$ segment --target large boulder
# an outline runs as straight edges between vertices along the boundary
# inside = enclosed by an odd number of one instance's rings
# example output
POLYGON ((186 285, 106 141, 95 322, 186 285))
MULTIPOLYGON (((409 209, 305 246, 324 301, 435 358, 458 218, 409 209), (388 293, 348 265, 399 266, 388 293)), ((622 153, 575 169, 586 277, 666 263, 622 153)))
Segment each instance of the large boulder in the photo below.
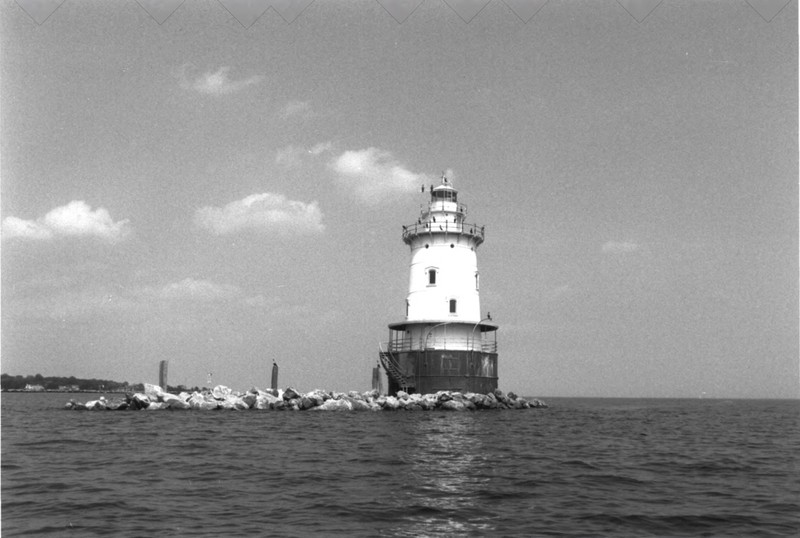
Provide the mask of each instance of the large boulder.
POLYGON ((75 402, 74 400, 70 400, 67 405, 66 409, 79 410, 85 410, 87 409, 85 404, 80 402, 75 402))
POLYGON ((313 391, 306 394, 305 397, 309 399, 312 403, 312 408, 323 404, 328 398, 326 398, 327 394, 322 391, 317 389, 313 391))
POLYGON ((160 401, 165 392, 160 386, 146 383, 144 385, 144 392, 152 402, 160 401))
POLYGON ((307 396, 302 396, 300 399, 300 409, 303 410, 307 410, 317 406, 313 400, 307 396))
POLYGON ((228 387, 221 385, 213 387, 212 394, 215 400, 224 400, 232 394, 232 390, 228 387))
POLYGON ((286 389, 285 389, 283 393, 283 399, 288 401, 289 400, 301 398, 301 394, 294 389, 290 387, 286 389))
POLYGON ((106 409, 111 410, 127 410, 129 405, 127 401, 121 398, 115 398, 106 402, 106 409))
POLYGON ((241 398, 243 402, 247 405, 247 408, 253 408, 258 398, 258 393, 248 392, 241 398))
POLYGON ((372 390, 366 392, 362 395, 365 400, 366 400, 370 399, 375 400, 380 396, 380 392, 376 389, 372 389, 372 390))
POLYGON ((351 401, 344 399, 329 399, 319 406, 313 408, 312 411, 352 411, 352 406, 351 401))
POLYGON ((466 408, 465 404, 461 401, 453 399, 441 402, 439 408, 443 410, 454 411, 464 411, 466 408))
POLYGON ((187 402, 192 409, 205 410, 210 410, 217 409, 218 405, 218 401, 210 394, 205 394, 198 392, 194 392, 187 400, 187 402))
POLYGON ((400 404, 399 400, 395 397, 391 396, 387 396, 385 399, 383 406, 382 404, 383 409, 388 410, 396 410, 400 408, 400 404))
POLYGON ((256 401, 253 407, 257 409, 269 409, 273 408, 275 403, 279 402, 283 402, 282 398, 279 398, 271 393, 266 391, 258 393, 256 401))
POLYGON ((249 405, 239 396, 235 394, 230 394, 226 399, 221 401, 222 405, 222 408, 226 409, 243 410, 249 409, 249 405))
POLYGON ((234 410, 235 408, 234 401, 230 399, 224 399, 222 400, 217 400, 217 409, 234 410))
POLYGON ((427 411, 435 409, 438 403, 436 396, 432 394, 425 394, 417 403, 423 410, 427 411))
POLYGON ((170 409, 183 410, 192 408, 188 402, 179 399, 175 399, 170 401, 169 403, 165 402, 164 405, 170 409))
POLYGON ((86 409, 91 410, 106 410, 106 404, 105 399, 101 397, 100 399, 96 400, 87 401, 85 405, 86 409))
POLYGON ((148 408, 151 404, 151 400, 147 395, 140 393, 135 393, 131 398, 129 404, 131 408, 135 410, 144 409, 148 408))
POLYGON ((161 398, 160 396, 160 401, 164 403, 168 403, 168 404, 174 401, 180 401, 180 397, 176 395, 169 393, 162 393, 161 398))
POLYGON ((351 409, 355 411, 369 411, 372 409, 370 405, 363 400, 350 397, 343 399, 349 403, 350 403, 351 409))
POLYGON ((485 407, 486 396, 476 393, 469 393, 465 395, 467 400, 474 404, 476 408, 481 409, 485 407))

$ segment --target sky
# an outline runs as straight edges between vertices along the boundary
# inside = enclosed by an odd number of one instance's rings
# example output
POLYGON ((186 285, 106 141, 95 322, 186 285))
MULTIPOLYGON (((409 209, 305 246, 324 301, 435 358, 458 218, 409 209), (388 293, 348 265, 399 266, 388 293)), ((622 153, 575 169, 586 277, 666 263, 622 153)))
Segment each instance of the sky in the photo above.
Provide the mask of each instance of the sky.
POLYGON ((410 254, 401 237, 402 225, 415 222, 427 195, 419 191, 446 172, 468 209, 467 221, 486 225, 486 242, 478 249, 482 307, 499 326, 499 388, 528 396, 767 398, 799 398, 798 303, 798 3, 741 1, 491 0, 274 1, 196 0, 181 2, 0 0, 0 209, 2 220, 2 373, 157 383, 159 361, 168 359, 170 385, 222 384, 237 390, 268 386, 272 360, 280 366, 280 386, 367 391, 388 324, 404 320, 410 254))

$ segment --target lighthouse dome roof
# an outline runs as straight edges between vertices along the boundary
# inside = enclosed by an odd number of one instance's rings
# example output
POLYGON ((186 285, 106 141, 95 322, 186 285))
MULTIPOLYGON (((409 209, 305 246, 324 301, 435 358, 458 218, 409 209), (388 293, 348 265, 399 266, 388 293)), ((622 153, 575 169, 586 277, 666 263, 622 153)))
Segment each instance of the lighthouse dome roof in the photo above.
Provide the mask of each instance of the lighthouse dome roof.
POLYGON ((446 200, 455 202, 457 198, 457 191, 448 180, 447 178, 443 176, 441 184, 431 188, 431 196, 432 200, 446 200))

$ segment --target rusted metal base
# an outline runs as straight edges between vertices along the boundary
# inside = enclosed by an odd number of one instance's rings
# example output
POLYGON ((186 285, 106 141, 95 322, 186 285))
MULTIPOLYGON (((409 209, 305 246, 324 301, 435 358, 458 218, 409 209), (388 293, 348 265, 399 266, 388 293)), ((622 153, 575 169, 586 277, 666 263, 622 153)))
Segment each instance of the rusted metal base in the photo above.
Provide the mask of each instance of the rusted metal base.
POLYGON ((401 387, 398 381, 389 376, 389 394, 395 394, 400 390, 406 390, 411 393, 429 394, 442 390, 480 393, 485 394, 496 389, 498 381, 497 370, 497 362, 498 354, 477 351, 428 349, 393 353, 395 358, 408 383, 407 387, 401 387))

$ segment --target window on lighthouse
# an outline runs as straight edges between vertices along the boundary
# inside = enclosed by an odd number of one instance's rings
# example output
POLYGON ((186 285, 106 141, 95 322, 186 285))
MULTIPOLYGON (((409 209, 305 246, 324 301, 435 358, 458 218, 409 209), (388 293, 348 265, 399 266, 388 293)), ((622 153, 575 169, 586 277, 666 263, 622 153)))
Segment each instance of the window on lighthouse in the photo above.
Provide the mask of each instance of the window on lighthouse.
POLYGON ((436 283, 436 279, 437 273, 435 269, 430 269, 428 274, 429 278, 429 285, 435 285, 436 283))
POLYGON ((456 299, 450 299, 449 302, 449 311, 452 315, 456 313, 456 307, 457 303, 456 299))

